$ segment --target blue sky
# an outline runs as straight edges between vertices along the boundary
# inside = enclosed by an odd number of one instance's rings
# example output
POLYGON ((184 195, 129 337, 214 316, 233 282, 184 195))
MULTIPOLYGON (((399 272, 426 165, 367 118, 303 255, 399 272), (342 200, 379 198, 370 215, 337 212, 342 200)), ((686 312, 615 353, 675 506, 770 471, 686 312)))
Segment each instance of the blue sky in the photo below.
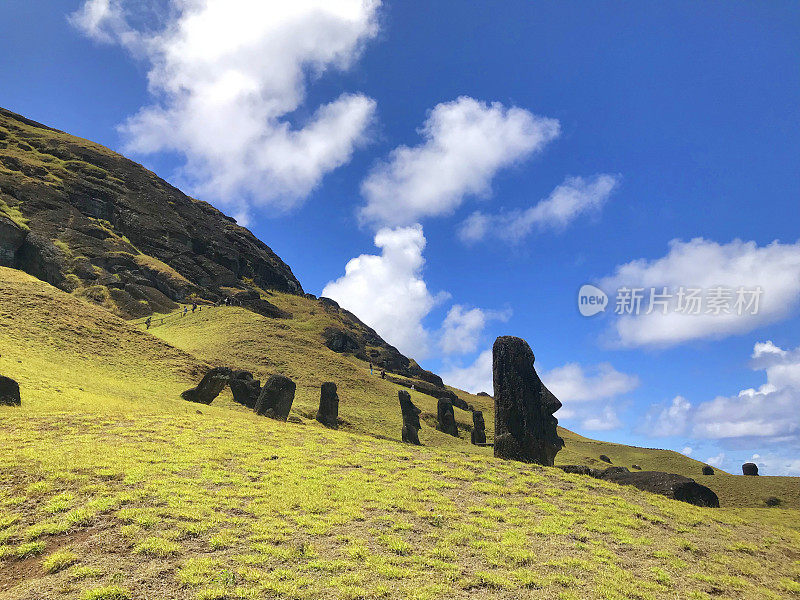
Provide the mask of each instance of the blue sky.
POLYGON ((0 7, 0 105, 123 152, 194 195, 236 215, 290 264, 308 292, 330 294, 427 367, 476 392, 491 385, 486 353, 496 335, 516 334, 532 344, 539 373, 562 401, 561 424, 589 436, 626 443, 672 448, 735 472, 755 454, 764 474, 800 473, 800 230, 799 9, 796 3, 479 2, 301 1, 291 3, 210 0, 133 2, 106 0, 50 2, 13 0, 0 7), (665 315, 615 315, 616 289, 623 286, 661 289, 763 288, 757 314, 679 314, 674 296, 665 315), (577 289, 592 282, 609 293, 609 309, 588 319, 578 312, 577 289))

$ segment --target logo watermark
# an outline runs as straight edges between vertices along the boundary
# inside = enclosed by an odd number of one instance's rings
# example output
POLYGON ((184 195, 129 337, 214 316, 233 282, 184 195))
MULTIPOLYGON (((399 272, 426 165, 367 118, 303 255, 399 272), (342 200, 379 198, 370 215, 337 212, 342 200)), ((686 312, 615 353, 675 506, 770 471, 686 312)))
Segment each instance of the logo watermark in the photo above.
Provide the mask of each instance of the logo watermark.
MULTIPOLYGON (((672 313, 691 315, 708 315, 717 316, 732 315, 741 316, 758 314, 763 290, 760 286, 750 287, 740 286, 736 288, 716 286, 707 289, 684 286, 673 288, 663 287, 659 288, 629 287, 622 286, 616 290, 614 312, 618 315, 649 315, 655 313, 665 314, 672 313)), ((608 295, 601 289, 591 284, 584 284, 580 289, 578 295, 578 307, 581 315, 589 317, 606 310, 609 303, 608 295)))

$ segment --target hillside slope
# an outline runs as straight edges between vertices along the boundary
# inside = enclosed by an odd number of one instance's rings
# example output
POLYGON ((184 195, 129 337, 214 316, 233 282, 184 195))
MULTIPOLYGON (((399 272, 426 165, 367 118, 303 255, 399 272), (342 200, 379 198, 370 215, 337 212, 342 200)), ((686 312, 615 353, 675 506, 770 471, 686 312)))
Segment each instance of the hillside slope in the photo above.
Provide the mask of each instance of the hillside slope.
POLYGON ((173 320, 169 337, 200 348, 204 336, 211 348, 200 358, 166 343, 112 315, 18 271, 0 268, 0 372, 20 380, 24 406, 0 408, 0 600, 69 599, 94 600, 159 598, 209 600, 245 598, 522 598, 561 599, 786 598, 800 594, 800 522, 794 509, 701 508, 555 469, 502 461, 426 427, 421 432, 427 447, 413 447, 353 431, 331 431, 299 415, 295 422, 279 423, 240 409, 224 397, 204 407, 179 400, 178 392, 192 384, 229 339, 228 361, 248 359, 266 369, 290 368, 302 382, 298 408, 314 400, 307 379, 329 377, 342 383, 343 409, 352 409, 364 394, 372 394, 374 406, 350 413, 354 428, 379 423, 382 403, 392 438, 390 413, 397 413, 396 390, 371 379, 357 358, 323 353, 316 331, 326 323, 307 321, 307 335, 301 339, 300 320, 271 320, 243 310, 220 308, 173 320), (248 330, 233 338, 227 321, 248 330), (333 365, 330 372, 317 373, 319 360, 333 365))

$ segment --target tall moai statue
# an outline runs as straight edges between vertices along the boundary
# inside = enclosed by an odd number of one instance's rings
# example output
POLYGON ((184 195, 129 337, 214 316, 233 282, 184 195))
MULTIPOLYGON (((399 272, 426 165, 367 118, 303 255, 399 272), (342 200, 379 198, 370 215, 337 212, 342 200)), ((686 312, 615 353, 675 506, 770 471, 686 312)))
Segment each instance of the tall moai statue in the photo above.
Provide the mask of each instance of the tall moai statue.
POLYGON ((472 412, 473 425, 473 429, 471 433, 471 443, 476 445, 481 444, 486 444, 486 440, 485 423, 482 411, 477 410, 472 412))
POLYGON ((257 414, 278 420, 287 421, 294 399, 296 388, 296 384, 288 377, 281 375, 272 375, 267 381, 261 391, 254 410, 257 414))
POLYGON ((321 392, 319 408, 316 417, 317 421, 330 428, 338 429, 338 418, 339 400, 336 383, 330 382, 324 382, 321 387, 321 392))
POLYGON ((398 394, 402 414, 403 422, 401 437, 403 442, 417 445, 421 445, 418 434, 421 425, 419 417, 421 410, 413 404, 409 392, 401 389, 398 394))
POLYGON ((495 408, 495 432, 494 453, 496 457, 550 466, 554 464, 555 455, 565 445, 557 432, 557 419, 552 415, 563 405, 542 383, 534 368, 534 355, 529 345, 523 339, 510 336, 497 337, 493 347, 493 373, 495 408))

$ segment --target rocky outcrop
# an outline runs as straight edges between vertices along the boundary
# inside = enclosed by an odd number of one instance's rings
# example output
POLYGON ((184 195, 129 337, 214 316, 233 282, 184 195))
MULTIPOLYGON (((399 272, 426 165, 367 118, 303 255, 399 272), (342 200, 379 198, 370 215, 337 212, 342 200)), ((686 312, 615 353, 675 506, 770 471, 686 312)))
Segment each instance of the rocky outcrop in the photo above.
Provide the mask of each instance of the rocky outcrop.
POLYGON ((224 367, 216 367, 206 373, 199 384, 194 388, 184 391, 181 395, 183 399, 189 401, 207 405, 211 404, 215 398, 219 395, 228 383, 231 377, 232 373, 231 369, 224 367))
POLYGON ((233 304, 240 306, 267 317, 278 319, 287 319, 292 317, 292 315, 284 311, 261 297, 260 293, 255 290, 237 291, 233 296, 233 304))
POLYGON ((602 454, 599 457, 598 456, 599 460, 607 463, 610 464, 612 463, 611 459, 606 455, 602 454))
MULTIPOLYGON (((102 146, 62 133, 0 108, 0 164, 0 207, 7 206, 20 215, 31 232, 21 241, 20 227, 0 208, 0 264, 21 269, 68 292, 80 290, 83 296, 113 308, 121 316, 139 316, 166 309, 193 293, 211 300, 240 291, 252 293, 254 287, 302 294, 302 287, 286 264, 273 251, 245 229, 207 203, 192 199, 148 170, 102 146)), ((254 300, 253 309, 264 314, 273 311, 267 305, 254 300)))
POLYGON ((471 443, 475 445, 481 445, 486 444, 487 440, 485 430, 485 423, 482 411, 477 411, 477 410, 472 413, 473 425, 473 429, 471 433, 471 443))
POLYGON ((339 329, 328 327, 323 331, 324 342, 326 346, 331 350, 338 353, 357 353, 361 348, 359 342, 351 335, 339 329))
POLYGON ((702 474, 708 476, 714 475, 715 473, 714 469, 710 466, 706 465, 702 467, 702 474))
POLYGON ((230 377, 229 384, 233 397, 234 401, 250 409, 254 409, 261 391, 260 380, 254 379, 252 373, 245 371, 234 371, 230 377))
POLYGON ((402 442, 417 445, 421 445, 418 434, 421 427, 419 416, 421 414, 421 410, 413 404, 409 393, 404 390, 399 390, 398 395, 402 414, 403 422, 401 436, 402 442))
POLYGON ((493 374, 495 399, 495 432, 494 453, 495 457, 552 466, 557 452, 563 447, 564 443, 557 433, 557 420, 553 415, 561 406, 560 402, 542 383, 534 368, 534 355, 529 346, 524 340, 516 337, 506 336, 497 338, 493 347, 493 374))
POLYGON ((19 384, 14 380, 4 376, 0 376, 0 406, 21 406, 21 398, 19 384))
POLYGON ((477 396, 486 397, 491 397, 491 395, 486 392, 482 391, 476 394, 477 396))
POLYGON ((255 412, 260 415, 283 421, 287 421, 293 402, 297 385, 288 377, 281 375, 272 375, 267 381, 262 389, 256 404, 255 412))
POLYGON ((321 387, 320 402, 318 411, 316 415, 316 420, 329 428, 338 428, 338 418, 339 400, 336 383, 330 382, 324 382, 321 387))
POLYGON ((759 476, 758 467, 755 463, 749 462, 742 465, 742 469, 743 475, 748 476, 759 476))
POLYGON ((439 399, 437 405, 437 420, 436 429, 442 432, 455 437, 459 437, 457 425, 455 419, 453 405, 450 401, 439 399))

